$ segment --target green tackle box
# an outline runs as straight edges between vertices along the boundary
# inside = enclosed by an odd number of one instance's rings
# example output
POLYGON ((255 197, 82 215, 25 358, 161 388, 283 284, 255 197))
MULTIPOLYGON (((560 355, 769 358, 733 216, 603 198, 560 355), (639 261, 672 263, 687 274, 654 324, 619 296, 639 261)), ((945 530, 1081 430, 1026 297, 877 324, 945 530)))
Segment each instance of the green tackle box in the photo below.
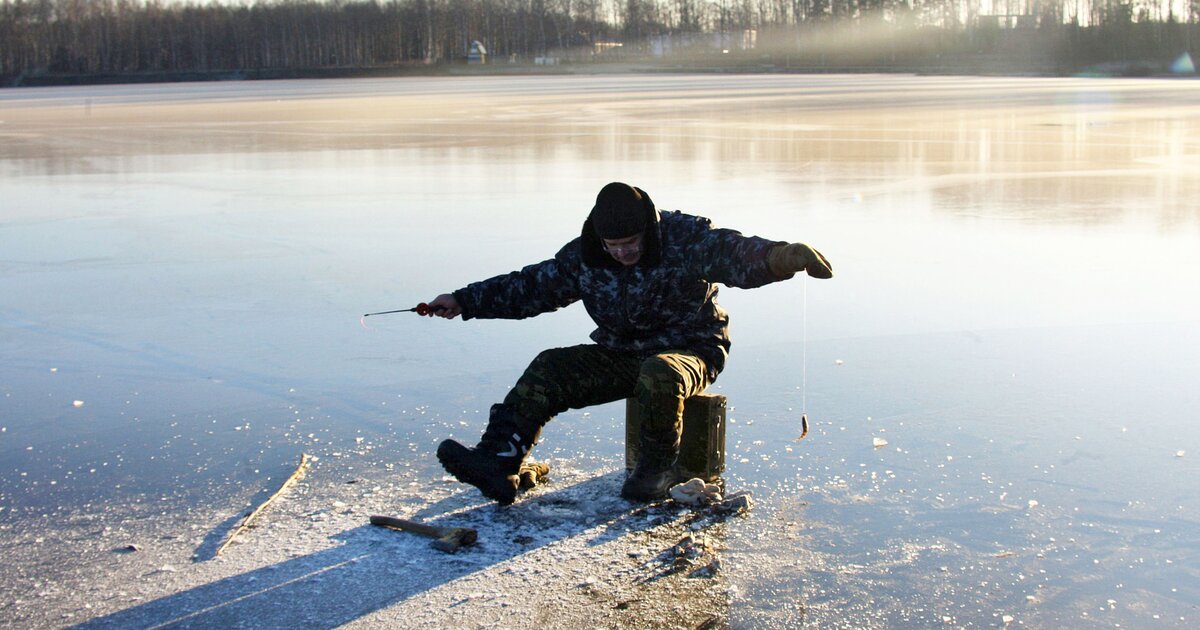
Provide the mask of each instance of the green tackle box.
MULTIPOLYGON (((699 478, 707 482, 716 482, 725 469, 726 397, 718 394, 701 393, 685 400, 683 426, 678 465, 686 479, 699 478)), ((629 472, 635 467, 639 456, 641 420, 636 399, 626 399, 626 467, 629 472)))

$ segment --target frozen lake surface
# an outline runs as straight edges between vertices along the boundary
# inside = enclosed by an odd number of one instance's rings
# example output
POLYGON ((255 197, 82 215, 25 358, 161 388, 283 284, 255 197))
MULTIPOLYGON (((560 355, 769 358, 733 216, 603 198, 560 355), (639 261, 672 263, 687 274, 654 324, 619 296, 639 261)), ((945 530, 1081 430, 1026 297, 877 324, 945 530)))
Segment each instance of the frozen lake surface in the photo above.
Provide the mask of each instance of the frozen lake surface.
MULTIPOLYGON (((713 388, 729 398, 728 485, 754 491, 758 508, 729 527, 723 569, 732 588, 728 616, 734 627, 855 626, 1193 627, 1200 617, 1200 290, 1200 83, 1189 81, 869 76, 632 76, 303 81, 0 90, 0 519, 10 571, 0 582, 0 624, 28 618, 38 589, 57 578, 38 558, 70 554, 73 543, 54 534, 63 523, 122 529, 153 515, 191 514, 220 523, 289 473, 302 450, 371 479, 412 478, 410 503, 443 476, 432 453, 445 436, 475 440, 487 414, 540 348, 584 342, 592 327, 580 306, 524 322, 427 320, 403 313, 360 321, 361 313, 402 307, 550 256, 577 232, 600 186, 617 179, 645 188, 661 208, 696 213, 744 233, 811 243, 828 256, 837 276, 830 282, 795 280, 750 291, 722 288, 734 343, 728 367, 713 388), (813 422, 811 435, 797 443, 802 407, 813 422)), ((623 465, 622 407, 613 405, 562 415, 548 427, 535 455, 601 475, 623 465)))

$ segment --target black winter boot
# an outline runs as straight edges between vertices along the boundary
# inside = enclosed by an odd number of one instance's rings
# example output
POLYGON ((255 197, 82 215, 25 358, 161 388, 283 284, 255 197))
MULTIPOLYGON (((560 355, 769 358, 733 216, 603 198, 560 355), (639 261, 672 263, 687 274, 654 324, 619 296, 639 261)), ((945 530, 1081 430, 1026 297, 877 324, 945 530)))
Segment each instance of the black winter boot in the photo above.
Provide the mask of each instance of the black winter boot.
POLYGON ((676 467, 679 445, 677 435, 674 440, 669 436, 651 436, 643 433, 639 458, 633 471, 622 486, 621 495, 625 499, 636 502, 648 502, 665 498, 670 488, 682 480, 682 476, 676 467))
POLYGON ((437 449, 437 456, 446 471, 462 482, 475 486, 486 497, 504 505, 513 503, 518 488, 520 467, 530 449, 536 441, 540 430, 535 430, 530 434, 529 429, 522 426, 521 419, 510 405, 496 404, 491 407, 488 425, 478 445, 473 448, 466 447, 456 441, 448 439, 442 442, 437 449))

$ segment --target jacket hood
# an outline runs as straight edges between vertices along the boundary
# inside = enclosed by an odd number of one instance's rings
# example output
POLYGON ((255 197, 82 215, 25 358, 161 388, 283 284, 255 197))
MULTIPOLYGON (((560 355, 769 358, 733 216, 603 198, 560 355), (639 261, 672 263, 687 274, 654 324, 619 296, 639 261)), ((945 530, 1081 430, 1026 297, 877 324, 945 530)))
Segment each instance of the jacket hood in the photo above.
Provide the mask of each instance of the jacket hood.
MULTIPOLYGON (((643 248, 641 256, 635 266, 652 267, 658 264, 661 258, 660 214, 650 196, 642 189, 633 187, 643 198, 643 210, 646 216, 646 227, 643 238, 643 248)), ((580 241, 582 261, 587 267, 620 268, 624 266, 615 259, 604 249, 602 241, 593 224, 593 215, 597 210, 594 207, 583 224, 580 241)))

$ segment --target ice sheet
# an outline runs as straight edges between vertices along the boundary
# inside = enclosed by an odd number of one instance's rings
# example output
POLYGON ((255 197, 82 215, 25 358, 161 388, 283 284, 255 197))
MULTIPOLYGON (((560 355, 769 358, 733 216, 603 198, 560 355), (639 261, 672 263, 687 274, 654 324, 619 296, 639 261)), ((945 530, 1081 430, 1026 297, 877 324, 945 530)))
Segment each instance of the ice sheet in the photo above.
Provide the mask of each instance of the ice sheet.
MULTIPOLYGON (((655 76, 310 81, 0 90, 0 518, 16 568, 0 580, 1 618, 16 623, 50 619, 79 603, 65 592, 29 599, 45 580, 67 585, 103 574, 111 535, 88 539, 89 524, 149 537, 189 522, 176 547, 188 550, 287 472, 301 449, 323 456, 326 468, 384 483, 397 506, 438 494, 441 474, 431 453, 444 436, 470 440, 527 362, 543 347, 584 342, 591 326, 578 306, 528 322, 443 322, 401 314, 358 321, 363 312, 407 307, 464 284, 550 256, 577 232, 597 189, 612 179, 638 184, 662 207, 698 213, 746 233, 810 242, 829 256, 837 276, 830 282, 796 280, 753 291, 722 289, 721 302, 732 315, 733 355, 716 387, 730 398, 729 483, 754 490, 760 509, 729 529, 726 575, 735 588, 729 615, 751 626, 1028 623, 1037 626, 1102 623, 1188 625, 1197 602, 1198 507, 1193 487, 1198 437, 1200 209, 1200 84, 1184 81, 872 76, 655 76), (790 441, 800 431, 802 357, 807 357, 807 409, 813 430, 803 442, 790 441), (45 559, 70 555, 71 545, 86 547, 95 561, 68 571, 45 559), (145 514, 187 515, 137 528, 145 514)), ((538 453, 596 476, 620 466, 620 408, 568 413, 548 427, 538 453)), ((133 605, 114 597, 89 616, 133 605)), ((325 622, 356 618, 342 608, 325 622)))

